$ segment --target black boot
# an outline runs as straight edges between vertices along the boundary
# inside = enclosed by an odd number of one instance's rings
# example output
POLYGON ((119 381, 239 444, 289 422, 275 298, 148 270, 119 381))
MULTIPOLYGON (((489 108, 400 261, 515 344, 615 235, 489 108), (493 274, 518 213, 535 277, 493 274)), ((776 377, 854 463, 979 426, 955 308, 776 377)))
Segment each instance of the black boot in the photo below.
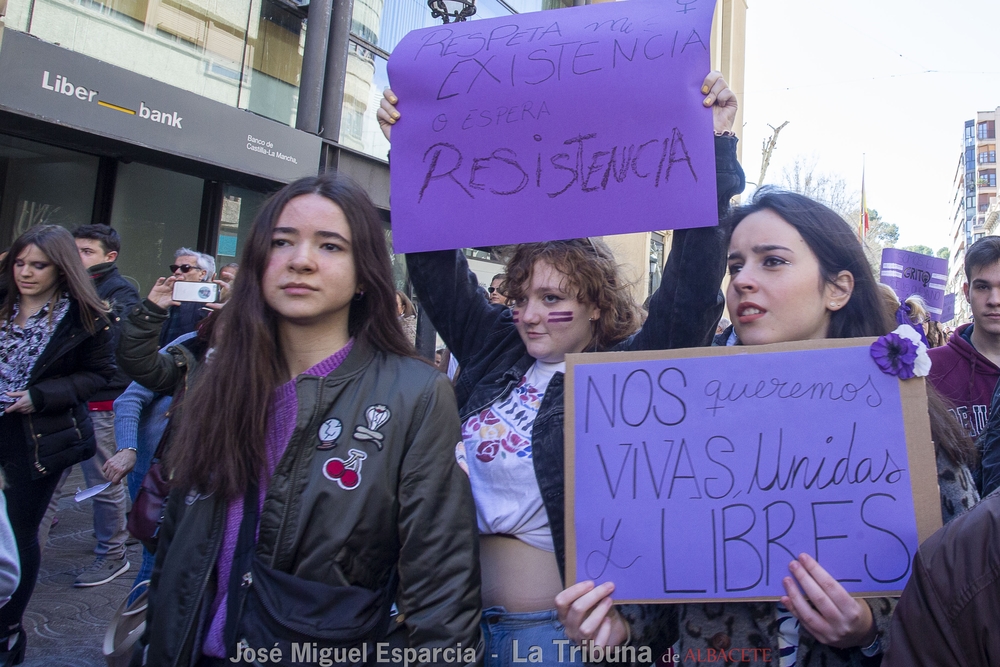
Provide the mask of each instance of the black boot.
POLYGON ((19 628, 16 633, 11 635, 4 639, 0 640, 0 667, 8 667, 21 664, 25 658, 26 638, 26 634, 23 628, 19 628), (12 647, 11 645, 12 640, 14 642, 12 647))

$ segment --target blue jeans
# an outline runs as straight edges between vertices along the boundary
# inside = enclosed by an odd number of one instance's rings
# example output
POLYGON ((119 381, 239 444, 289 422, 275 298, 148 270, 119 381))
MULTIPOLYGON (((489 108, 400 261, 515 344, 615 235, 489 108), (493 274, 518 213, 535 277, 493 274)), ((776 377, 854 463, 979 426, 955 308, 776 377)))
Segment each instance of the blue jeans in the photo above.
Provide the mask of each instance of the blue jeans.
POLYGON ((484 667, 507 667, 518 662, 526 662, 530 664, 540 664, 546 667, 567 664, 583 665, 582 655, 572 642, 567 638, 555 610, 519 613, 508 612, 501 606, 485 609, 482 614, 481 627, 485 644, 484 667), (543 659, 535 663, 539 656, 543 659))
MULTIPOLYGON (((133 583, 133 587, 137 586, 140 582, 150 579, 156 557, 143 546, 142 553, 142 562, 138 573, 133 583)), ((131 604, 141 593, 145 587, 136 590, 129 598, 128 603, 131 604)))

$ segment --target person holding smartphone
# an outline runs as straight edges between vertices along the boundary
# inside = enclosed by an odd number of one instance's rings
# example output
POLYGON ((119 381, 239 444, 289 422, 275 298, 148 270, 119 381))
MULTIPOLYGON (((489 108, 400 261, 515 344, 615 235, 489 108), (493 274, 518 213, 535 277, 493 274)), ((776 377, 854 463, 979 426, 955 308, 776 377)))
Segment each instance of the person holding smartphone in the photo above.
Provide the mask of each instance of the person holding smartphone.
POLYGON ((195 331, 200 321, 212 311, 205 307, 205 303, 213 301, 211 295, 199 298, 200 287, 194 285, 206 286, 210 284, 215 274, 215 258, 182 246, 175 253, 174 263, 170 265, 171 276, 159 278, 150 293, 148 299, 168 312, 168 319, 164 324, 159 342, 160 348, 181 335, 195 331), (177 298, 172 294, 176 283, 184 283, 178 290, 177 298))

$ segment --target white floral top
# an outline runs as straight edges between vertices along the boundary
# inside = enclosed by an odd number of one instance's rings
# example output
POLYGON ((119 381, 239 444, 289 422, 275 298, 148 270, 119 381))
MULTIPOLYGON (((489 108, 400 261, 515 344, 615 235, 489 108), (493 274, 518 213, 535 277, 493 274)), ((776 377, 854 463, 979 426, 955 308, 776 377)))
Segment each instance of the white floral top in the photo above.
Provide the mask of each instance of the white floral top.
POLYGON ((530 545, 550 552, 554 551, 550 525, 534 472, 531 443, 532 428, 548 384, 555 373, 564 371, 565 363, 552 364, 536 361, 512 391, 478 413, 469 417, 463 425, 464 452, 477 511, 478 528, 482 534, 501 534, 515 536, 530 545))

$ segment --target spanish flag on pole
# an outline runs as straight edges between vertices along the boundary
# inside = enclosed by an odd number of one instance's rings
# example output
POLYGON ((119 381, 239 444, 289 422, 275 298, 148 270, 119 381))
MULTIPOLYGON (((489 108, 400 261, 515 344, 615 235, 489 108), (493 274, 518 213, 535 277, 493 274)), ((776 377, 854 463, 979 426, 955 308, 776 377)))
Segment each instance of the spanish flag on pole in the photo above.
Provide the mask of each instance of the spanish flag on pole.
POLYGON ((863 169, 861 195, 861 205, 860 218, 857 231, 859 239, 863 242, 869 231, 869 215, 867 207, 864 178, 864 164, 863 169))

